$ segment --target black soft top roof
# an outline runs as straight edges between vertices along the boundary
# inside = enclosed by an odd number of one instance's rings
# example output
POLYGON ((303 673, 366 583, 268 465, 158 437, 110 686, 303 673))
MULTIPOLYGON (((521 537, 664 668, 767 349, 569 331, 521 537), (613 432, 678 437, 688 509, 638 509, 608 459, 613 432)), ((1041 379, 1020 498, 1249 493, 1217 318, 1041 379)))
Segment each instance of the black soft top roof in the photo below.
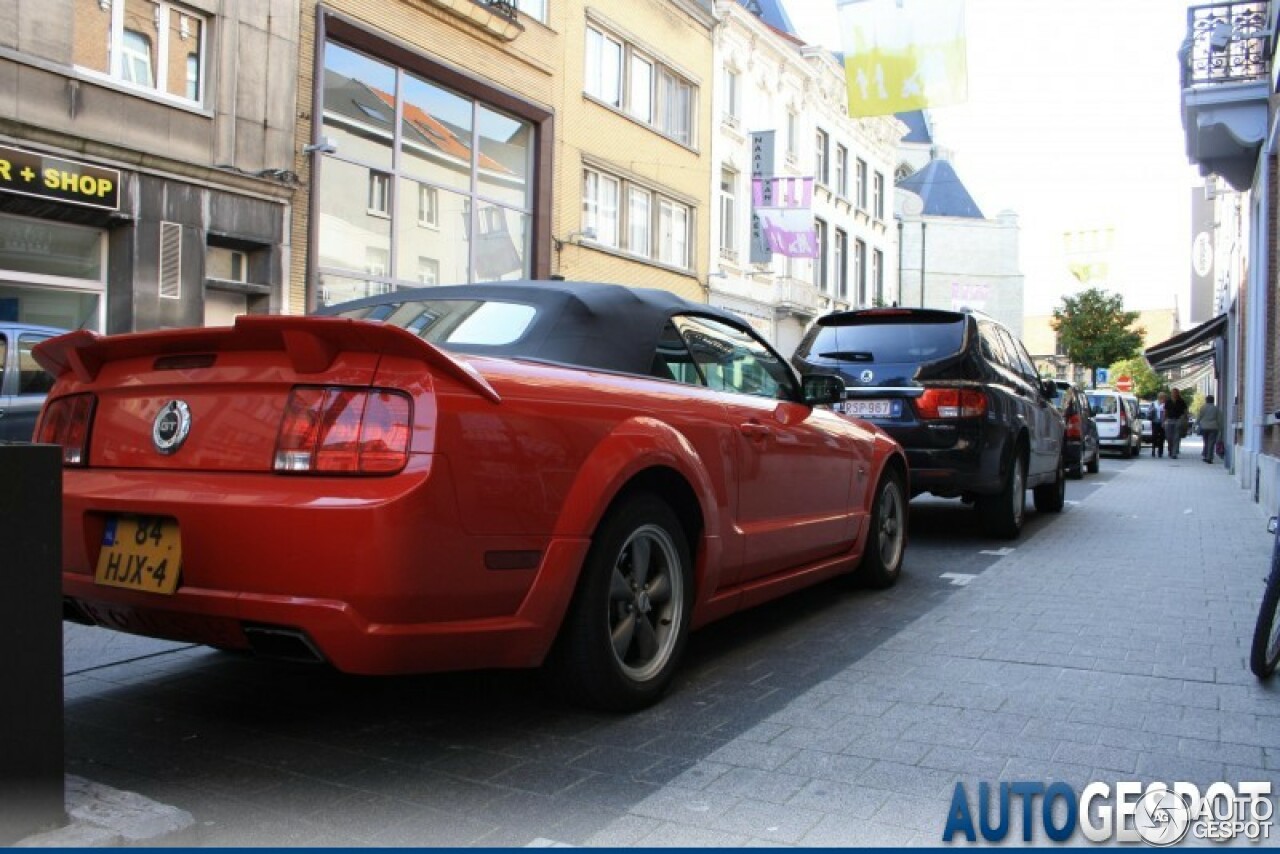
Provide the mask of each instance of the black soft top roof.
POLYGON ((474 354, 538 359, 599 369, 649 375, 664 326, 673 315, 690 314, 710 318, 747 333, 751 329, 743 320, 730 312, 704 304, 691 302, 667 291, 593 282, 521 280, 496 283, 432 286, 402 290, 326 307, 316 314, 337 315, 379 305, 398 305, 419 301, 477 300, 525 304, 535 308, 536 314, 527 331, 517 341, 501 346, 473 345, 447 345, 450 350, 474 354))

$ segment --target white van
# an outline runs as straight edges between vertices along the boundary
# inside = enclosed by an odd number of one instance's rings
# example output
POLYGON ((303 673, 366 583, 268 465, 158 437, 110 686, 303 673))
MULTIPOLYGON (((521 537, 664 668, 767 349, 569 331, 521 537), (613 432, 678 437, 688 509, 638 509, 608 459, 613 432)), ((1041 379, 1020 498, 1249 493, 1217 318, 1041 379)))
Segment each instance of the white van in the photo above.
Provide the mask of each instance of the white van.
POLYGON ((1137 457, 1141 449, 1142 433, 1138 399, 1134 395, 1109 389, 1091 389, 1087 394, 1098 430, 1099 444, 1103 450, 1117 453, 1122 457, 1137 457))

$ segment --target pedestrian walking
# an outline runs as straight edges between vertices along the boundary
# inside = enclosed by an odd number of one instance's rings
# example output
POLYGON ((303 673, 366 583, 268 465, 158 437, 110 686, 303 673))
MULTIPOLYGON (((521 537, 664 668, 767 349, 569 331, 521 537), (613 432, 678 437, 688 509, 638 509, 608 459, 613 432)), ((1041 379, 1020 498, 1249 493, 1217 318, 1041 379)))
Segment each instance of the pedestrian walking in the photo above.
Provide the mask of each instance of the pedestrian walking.
POLYGON ((1215 399, 1213 395, 1206 395, 1204 404, 1201 409, 1197 419, 1198 427, 1204 446, 1201 458, 1207 463, 1213 464, 1217 441, 1222 427, 1222 416, 1220 408, 1215 404, 1215 399))
POLYGON ((1165 392, 1161 391, 1151 406, 1150 417, 1152 428, 1152 443, 1151 456, 1163 458, 1166 438, 1164 426, 1164 417, 1166 404, 1168 396, 1165 392))
POLYGON ((1170 459, 1177 459, 1180 451, 1180 444, 1186 422, 1188 407, 1179 389, 1175 388, 1171 392, 1170 397, 1165 405, 1164 426, 1170 459))

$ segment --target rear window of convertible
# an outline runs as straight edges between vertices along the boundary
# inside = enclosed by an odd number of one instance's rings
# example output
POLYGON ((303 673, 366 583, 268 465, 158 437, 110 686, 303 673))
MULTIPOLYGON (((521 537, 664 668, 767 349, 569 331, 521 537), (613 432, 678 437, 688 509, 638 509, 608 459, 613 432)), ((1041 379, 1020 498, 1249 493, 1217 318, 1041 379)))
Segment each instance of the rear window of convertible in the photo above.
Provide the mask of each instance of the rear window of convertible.
POLYGON ((535 306, 515 302, 476 300, 418 300, 362 307, 340 313, 341 317, 378 321, 403 328, 431 343, 443 347, 498 347, 510 345, 520 340, 530 328, 537 313, 535 306))
POLYGON ((854 320, 852 324, 820 326, 805 358, 823 360, 880 363, 907 363, 932 361, 953 355, 962 349, 965 318, 932 321, 915 318, 897 318, 890 316, 854 320))

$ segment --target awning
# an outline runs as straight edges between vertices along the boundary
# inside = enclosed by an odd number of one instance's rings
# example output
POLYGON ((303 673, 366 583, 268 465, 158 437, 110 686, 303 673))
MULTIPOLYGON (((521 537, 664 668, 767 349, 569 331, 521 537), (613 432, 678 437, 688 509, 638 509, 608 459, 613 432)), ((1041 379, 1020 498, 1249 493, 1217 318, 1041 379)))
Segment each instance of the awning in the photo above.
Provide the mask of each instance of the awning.
POLYGON ((1165 372, 1180 369, 1184 370, 1210 363, 1215 359, 1218 348, 1217 342, 1225 335, 1228 318, 1224 313, 1202 324, 1172 337, 1145 350, 1143 355, 1156 372, 1165 372))

